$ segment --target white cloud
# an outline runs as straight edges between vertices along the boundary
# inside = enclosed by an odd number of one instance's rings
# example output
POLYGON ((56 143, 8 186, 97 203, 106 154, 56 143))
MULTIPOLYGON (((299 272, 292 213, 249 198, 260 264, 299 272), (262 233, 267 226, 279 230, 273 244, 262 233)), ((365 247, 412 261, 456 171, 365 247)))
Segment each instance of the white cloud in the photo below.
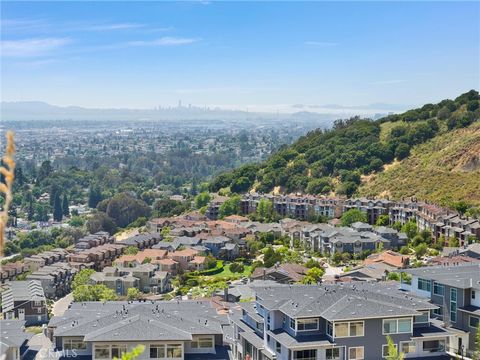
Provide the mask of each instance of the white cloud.
POLYGON ((147 40, 133 41, 126 43, 126 45, 133 46, 173 46, 186 45, 194 43, 199 41, 199 39, 193 38, 166 37, 160 37, 162 38, 151 40, 147 40))
POLYGON ((95 25, 85 26, 85 30, 95 31, 126 30, 137 29, 146 27, 146 25, 145 24, 133 23, 108 23, 104 24, 99 24, 95 25))
POLYGON ((0 43, 0 52, 2 57, 33 57, 46 55, 59 48, 60 48, 72 42, 69 38, 31 38, 33 39, 11 40, 2 40, 0 43))
POLYGON ((339 45, 339 44, 335 42, 319 41, 305 41, 305 43, 304 44, 308 46, 323 47, 328 47, 335 46, 339 45))

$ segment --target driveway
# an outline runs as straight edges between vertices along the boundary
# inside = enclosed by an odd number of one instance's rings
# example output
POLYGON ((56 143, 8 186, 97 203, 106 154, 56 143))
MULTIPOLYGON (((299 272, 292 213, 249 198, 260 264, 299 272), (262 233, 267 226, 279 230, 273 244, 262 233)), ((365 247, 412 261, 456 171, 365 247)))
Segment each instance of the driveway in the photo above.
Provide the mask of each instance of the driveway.
POLYGON ((69 305, 73 302, 73 293, 68 293, 65 297, 61 298, 55 302, 54 303, 53 305, 52 312, 54 316, 62 316, 66 310, 67 310, 69 305))

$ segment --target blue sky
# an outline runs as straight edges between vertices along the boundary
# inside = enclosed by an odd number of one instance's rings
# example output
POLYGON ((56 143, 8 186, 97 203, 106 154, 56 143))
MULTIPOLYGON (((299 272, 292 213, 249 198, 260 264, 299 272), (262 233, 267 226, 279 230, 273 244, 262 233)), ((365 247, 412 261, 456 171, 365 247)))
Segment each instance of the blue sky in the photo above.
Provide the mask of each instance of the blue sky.
POLYGON ((479 88, 480 4, 476 2, 260 2, 236 3, 228 2, 1 2, 1 25, 2 33, 1 76, 2 101, 36 100, 58 105, 75 105, 91 107, 115 107, 148 108, 160 105, 175 105, 181 98, 184 104, 207 105, 268 111, 276 109, 287 112, 295 104, 309 104, 311 110, 329 104, 366 107, 370 104, 384 103, 391 107, 416 105, 453 97, 472 88, 479 88))

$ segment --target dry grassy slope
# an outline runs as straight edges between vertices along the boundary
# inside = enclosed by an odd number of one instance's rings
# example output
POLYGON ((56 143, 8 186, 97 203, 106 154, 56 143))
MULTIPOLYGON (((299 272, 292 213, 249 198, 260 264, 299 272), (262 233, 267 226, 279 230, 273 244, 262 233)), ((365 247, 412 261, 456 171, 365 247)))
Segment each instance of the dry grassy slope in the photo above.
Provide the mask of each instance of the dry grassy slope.
POLYGON ((397 199, 404 197, 415 196, 420 199, 430 200, 443 204, 447 204, 452 201, 464 200, 473 204, 480 205, 480 123, 476 122, 467 128, 452 131, 436 137, 428 142, 415 147, 407 159, 387 167, 384 171, 366 179, 359 190, 360 194, 366 196, 387 196, 397 199))

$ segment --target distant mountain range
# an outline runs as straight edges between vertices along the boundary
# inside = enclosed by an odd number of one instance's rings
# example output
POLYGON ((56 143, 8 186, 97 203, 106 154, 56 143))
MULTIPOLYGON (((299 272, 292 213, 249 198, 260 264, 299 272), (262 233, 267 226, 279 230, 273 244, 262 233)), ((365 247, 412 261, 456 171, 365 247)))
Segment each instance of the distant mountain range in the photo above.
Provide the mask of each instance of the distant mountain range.
MULTIPOLYGON (((246 112, 248 111, 202 108, 193 106, 149 109, 128 109, 112 108, 106 109, 71 106, 64 107, 51 105, 47 103, 34 101, 25 101, 23 102, 1 102, 1 118, 5 121, 50 120, 111 120, 134 121, 139 120, 146 121, 169 120, 257 120, 284 120, 313 121, 328 124, 341 116, 335 111, 324 113, 300 110, 291 114, 282 113, 246 112)), ((358 110, 352 109, 341 115, 353 115, 358 110)))

